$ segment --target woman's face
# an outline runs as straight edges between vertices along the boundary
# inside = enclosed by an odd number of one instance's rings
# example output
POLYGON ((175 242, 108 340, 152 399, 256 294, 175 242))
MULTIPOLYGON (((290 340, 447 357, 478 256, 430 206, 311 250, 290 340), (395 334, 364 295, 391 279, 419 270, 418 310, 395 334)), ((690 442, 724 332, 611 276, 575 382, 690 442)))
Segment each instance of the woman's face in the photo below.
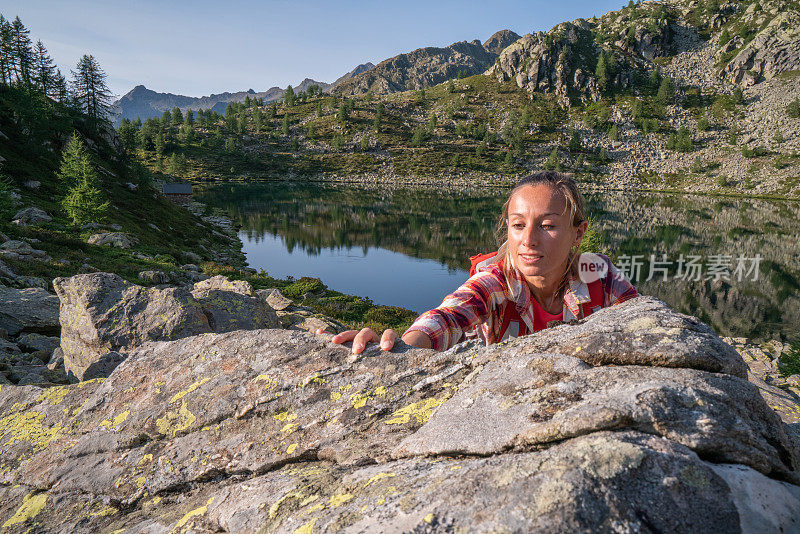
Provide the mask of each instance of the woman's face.
POLYGON ((508 213, 508 249, 514 264, 530 283, 536 281, 535 285, 560 280, 564 272, 571 247, 579 244, 586 229, 586 222, 574 228, 564 196, 546 184, 522 186, 510 199, 508 213))

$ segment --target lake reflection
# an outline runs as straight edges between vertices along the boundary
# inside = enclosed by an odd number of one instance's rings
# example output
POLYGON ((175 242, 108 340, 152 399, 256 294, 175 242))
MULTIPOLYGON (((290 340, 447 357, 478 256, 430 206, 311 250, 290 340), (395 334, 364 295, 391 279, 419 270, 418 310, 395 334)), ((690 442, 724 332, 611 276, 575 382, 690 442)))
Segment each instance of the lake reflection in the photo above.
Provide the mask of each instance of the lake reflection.
MULTIPOLYGON (((426 189, 408 189, 379 186, 322 185, 278 182, 257 184, 227 184, 214 186, 199 195, 199 201, 224 209, 241 227, 241 236, 249 264, 276 277, 318 276, 331 289, 372 298, 376 303, 403 306, 419 312, 439 304, 443 296, 466 278, 470 255, 495 249, 494 230, 507 189, 477 189, 468 193, 426 189)), ((797 202, 726 199, 708 197, 608 192, 586 194, 587 206, 604 241, 605 251, 619 264, 626 256, 641 255, 641 278, 635 282, 641 292, 659 297, 679 311, 700 317, 721 334, 760 339, 797 339, 800 332, 800 206, 797 202), (759 281, 729 279, 690 281, 675 278, 679 255, 700 257, 705 276, 714 255, 730 256, 732 272, 737 258, 762 255, 759 281), (648 281, 651 253, 673 262, 666 281, 654 278, 648 281)))

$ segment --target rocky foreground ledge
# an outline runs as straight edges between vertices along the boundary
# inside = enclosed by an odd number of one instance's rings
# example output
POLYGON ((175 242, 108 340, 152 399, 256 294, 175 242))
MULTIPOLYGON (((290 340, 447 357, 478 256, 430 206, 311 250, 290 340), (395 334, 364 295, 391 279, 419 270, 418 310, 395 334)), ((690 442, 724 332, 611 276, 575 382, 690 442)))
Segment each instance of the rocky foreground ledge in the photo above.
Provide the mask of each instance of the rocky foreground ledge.
MULTIPOLYGON (((402 346, 389 354, 370 349, 358 357, 322 337, 299 331, 264 329, 198 334, 169 341, 146 341, 136 347, 120 336, 111 313, 87 320, 106 324, 98 339, 115 339, 121 360, 108 377, 53 387, 3 385, 0 391, 0 521, 4 532, 358 532, 529 532, 790 532, 800 530, 800 442, 748 380, 743 358, 697 319, 677 314, 656 298, 643 297, 600 311, 577 326, 564 325, 487 349, 471 342, 442 353, 402 346)), ((85 340, 89 351, 102 346, 85 340)))

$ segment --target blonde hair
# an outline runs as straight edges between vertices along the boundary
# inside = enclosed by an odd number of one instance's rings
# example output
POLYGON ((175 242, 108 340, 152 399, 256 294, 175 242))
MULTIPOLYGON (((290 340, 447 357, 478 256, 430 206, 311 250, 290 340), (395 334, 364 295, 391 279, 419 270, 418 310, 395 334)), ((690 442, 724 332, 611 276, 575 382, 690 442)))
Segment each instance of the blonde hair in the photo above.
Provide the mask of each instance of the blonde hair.
MULTIPOLYGON (((497 229, 496 238, 499 247, 497 257, 503 259, 503 271, 506 279, 511 280, 516 267, 513 263, 507 244, 508 220, 508 212, 511 199, 516 192, 527 186, 546 185, 563 196, 574 228, 587 220, 584 199, 573 179, 569 176, 561 173, 549 171, 541 171, 529 175, 521 179, 511 191, 503 206, 497 229)), ((567 267, 557 291, 558 293, 566 286, 570 272, 577 269, 575 261, 580 253, 571 250, 568 257, 567 267)))

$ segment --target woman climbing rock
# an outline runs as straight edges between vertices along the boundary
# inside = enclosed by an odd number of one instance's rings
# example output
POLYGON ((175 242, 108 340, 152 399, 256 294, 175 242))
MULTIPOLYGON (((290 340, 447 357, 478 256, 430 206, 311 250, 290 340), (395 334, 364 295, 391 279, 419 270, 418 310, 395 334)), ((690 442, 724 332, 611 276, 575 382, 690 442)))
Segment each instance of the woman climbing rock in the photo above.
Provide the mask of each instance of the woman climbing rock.
MULTIPOLYGON (((510 193, 504 205, 498 225, 498 242, 502 242, 497 253, 473 256, 471 277, 454 292, 446 297, 440 306, 422 314, 402 336, 403 341, 412 346, 445 350, 462 341, 476 335, 490 344, 538 331, 553 323, 567 322, 585 317, 600 308, 617 304, 638 296, 637 290, 620 273, 607 257, 597 254, 580 254, 579 249, 588 225, 583 198, 573 180, 565 175, 553 172, 538 172, 523 178, 510 193)), ((334 343, 353 342, 352 351, 357 354, 363 351, 368 343, 379 341, 382 350, 391 350, 398 336, 389 328, 380 336, 370 328, 359 330, 348 330, 332 337, 334 343)))

